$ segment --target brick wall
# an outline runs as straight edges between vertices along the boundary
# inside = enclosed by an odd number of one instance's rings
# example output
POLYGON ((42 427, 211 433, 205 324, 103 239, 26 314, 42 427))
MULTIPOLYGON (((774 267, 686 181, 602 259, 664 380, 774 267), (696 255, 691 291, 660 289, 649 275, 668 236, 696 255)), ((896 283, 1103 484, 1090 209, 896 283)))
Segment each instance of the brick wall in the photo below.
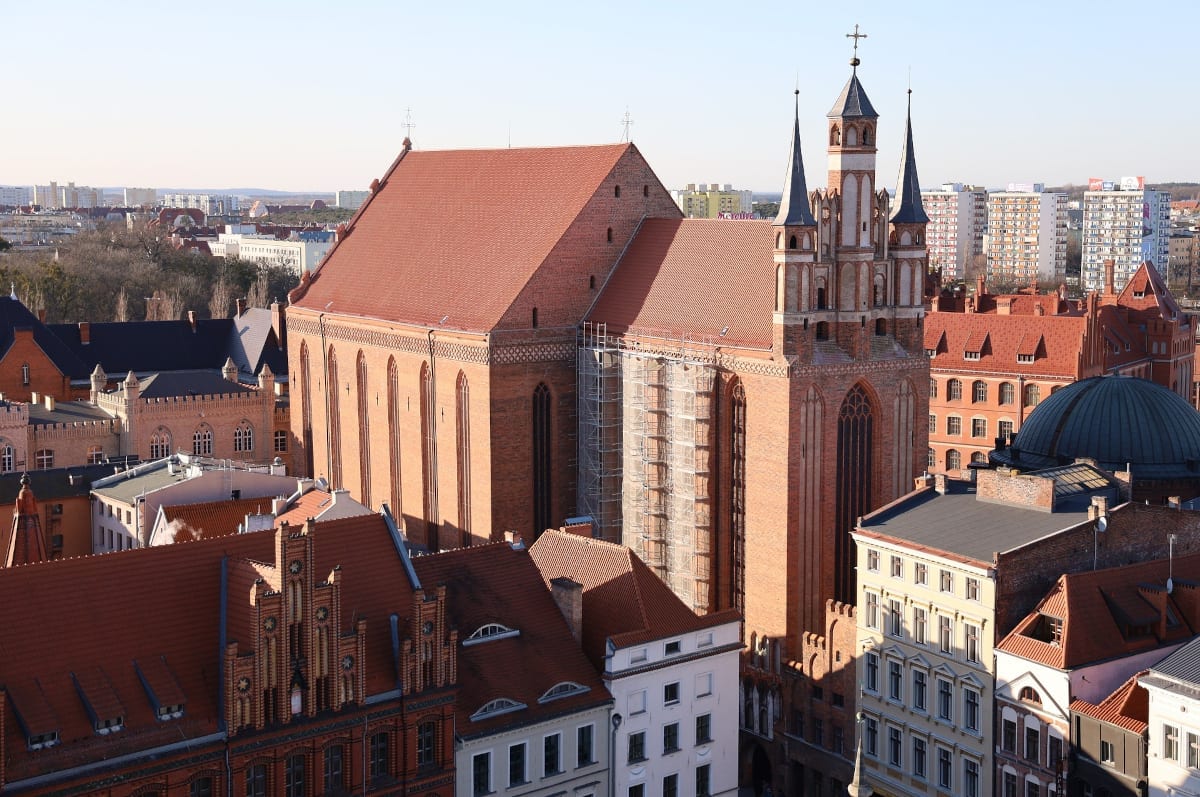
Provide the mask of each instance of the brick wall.
POLYGON ((32 391, 44 395, 50 395, 60 401, 72 399, 69 375, 64 375, 34 340, 32 329, 14 329, 14 342, 0 360, 0 393, 6 399, 13 401, 30 401, 32 391), (24 366, 28 366, 28 381, 24 379, 24 366))
POLYGON ((985 502, 1010 504, 1039 509, 1048 512, 1053 510, 1055 495, 1055 479, 1017 473, 1004 470, 980 470, 975 473, 976 487, 976 499, 985 502))

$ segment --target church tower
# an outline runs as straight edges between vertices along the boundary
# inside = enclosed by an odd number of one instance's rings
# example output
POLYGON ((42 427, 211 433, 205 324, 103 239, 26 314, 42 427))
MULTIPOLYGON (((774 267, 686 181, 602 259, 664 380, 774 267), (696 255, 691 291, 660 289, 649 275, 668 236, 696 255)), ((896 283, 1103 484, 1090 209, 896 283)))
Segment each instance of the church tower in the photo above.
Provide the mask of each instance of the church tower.
MULTIPOLYGON (((811 359, 811 347, 808 343, 809 313, 813 308, 814 302, 810 292, 816 243, 817 225, 811 210, 811 200, 806 184, 799 132, 799 89, 796 89, 796 109, 784 186, 778 214, 773 223, 776 278, 775 304, 773 318, 773 351, 782 358, 811 359)), ((819 302, 824 305, 824 292, 819 302)))

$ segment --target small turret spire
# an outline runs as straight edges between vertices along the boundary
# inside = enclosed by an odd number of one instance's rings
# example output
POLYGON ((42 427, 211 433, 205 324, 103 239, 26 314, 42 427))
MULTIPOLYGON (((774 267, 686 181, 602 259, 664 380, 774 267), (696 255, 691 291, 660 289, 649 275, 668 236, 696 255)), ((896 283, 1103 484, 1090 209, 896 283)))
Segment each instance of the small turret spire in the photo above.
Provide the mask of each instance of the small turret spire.
POLYGON ((26 472, 20 480, 21 486, 14 509, 12 526, 2 566, 9 567, 46 561, 48 558, 35 496, 30 488, 30 478, 26 472))
POLYGON ((816 222, 812 214, 805 178, 800 139, 798 109, 799 88, 795 92, 795 116, 790 153, 778 215, 774 222, 774 226, 815 226, 816 222))
POLYGON ((917 171, 911 124, 911 88, 908 88, 908 110, 905 131, 905 146, 902 156, 898 180, 896 210, 890 219, 891 223, 928 223, 929 219, 923 208, 920 185, 917 171))

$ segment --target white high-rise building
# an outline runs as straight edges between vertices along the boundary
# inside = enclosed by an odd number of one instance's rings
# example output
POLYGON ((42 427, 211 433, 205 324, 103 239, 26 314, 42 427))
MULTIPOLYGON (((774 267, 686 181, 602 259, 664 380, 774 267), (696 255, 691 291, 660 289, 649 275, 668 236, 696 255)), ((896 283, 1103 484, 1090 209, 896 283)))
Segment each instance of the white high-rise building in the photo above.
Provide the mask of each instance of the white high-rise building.
POLYGON ((9 206, 16 207, 28 205, 31 193, 29 186, 6 186, 0 185, 0 206, 9 206))
POLYGON ((124 188, 123 203, 125 207, 130 207, 153 206, 157 204, 157 193, 155 189, 151 188, 133 188, 128 187, 124 188))
POLYGON ((1149 260, 1165 275, 1169 258, 1170 236, 1170 193, 1140 188, 1140 178, 1122 181, 1122 185, 1131 185, 1125 191, 1115 184, 1112 190, 1095 190, 1084 193, 1081 280, 1085 291, 1105 289, 1105 260, 1114 260, 1114 290, 1119 291, 1144 261, 1149 260))
POLYGON ((1056 286, 1065 280, 1066 249, 1068 221, 1067 194, 1046 192, 1043 184, 1010 184, 1007 191, 989 193, 987 201, 988 216, 987 257, 988 280, 996 284, 1024 285, 1036 280, 1043 285, 1056 286))
POLYGON ((341 190, 335 192, 335 205, 340 208, 355 209, 359 208, 366 200, 370 195, 370 190, 341 190))
POLYGON ((169 208, 193 208, 202 210, 206 215, 219 215, 239 212, 239 202, 238 197, 230 195, 184 194, 165 194, 162 199, 163 206, 169 208))
POLYGON ((943 278, 964 278, 972 259, 983 254, 983 241, 987 228, 987 191, 958 183, 945 183, 938 190, 922 191, 922 203, 930 221, 925 231, 930 267, 942 267, 943 278))

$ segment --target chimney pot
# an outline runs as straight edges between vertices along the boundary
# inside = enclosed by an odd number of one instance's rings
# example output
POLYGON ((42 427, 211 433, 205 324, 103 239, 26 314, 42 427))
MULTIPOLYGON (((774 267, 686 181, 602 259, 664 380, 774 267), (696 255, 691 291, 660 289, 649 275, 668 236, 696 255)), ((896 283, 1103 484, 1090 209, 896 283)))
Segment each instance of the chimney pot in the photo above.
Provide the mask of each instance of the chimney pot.
POLYGON ((78 323, 78 328, 81 345, 90 345, 90 322, 82 321, 78 323))
POLYGON ((945 495, 947 491, 947 475, 943 473, 935 474, 934 480, 935 482, 935 491, 941 495, 945 495))
POLYGON ((188 310, 187 313, 188 322, 190 325, 193 333, 197 332, 197 323, 196 314, 194 310, 188 310))
POLYGON ((246 298, 238 298, 235 303, 236 313, 239 317, 245 313, 247 308, 246 305, 246 298))

